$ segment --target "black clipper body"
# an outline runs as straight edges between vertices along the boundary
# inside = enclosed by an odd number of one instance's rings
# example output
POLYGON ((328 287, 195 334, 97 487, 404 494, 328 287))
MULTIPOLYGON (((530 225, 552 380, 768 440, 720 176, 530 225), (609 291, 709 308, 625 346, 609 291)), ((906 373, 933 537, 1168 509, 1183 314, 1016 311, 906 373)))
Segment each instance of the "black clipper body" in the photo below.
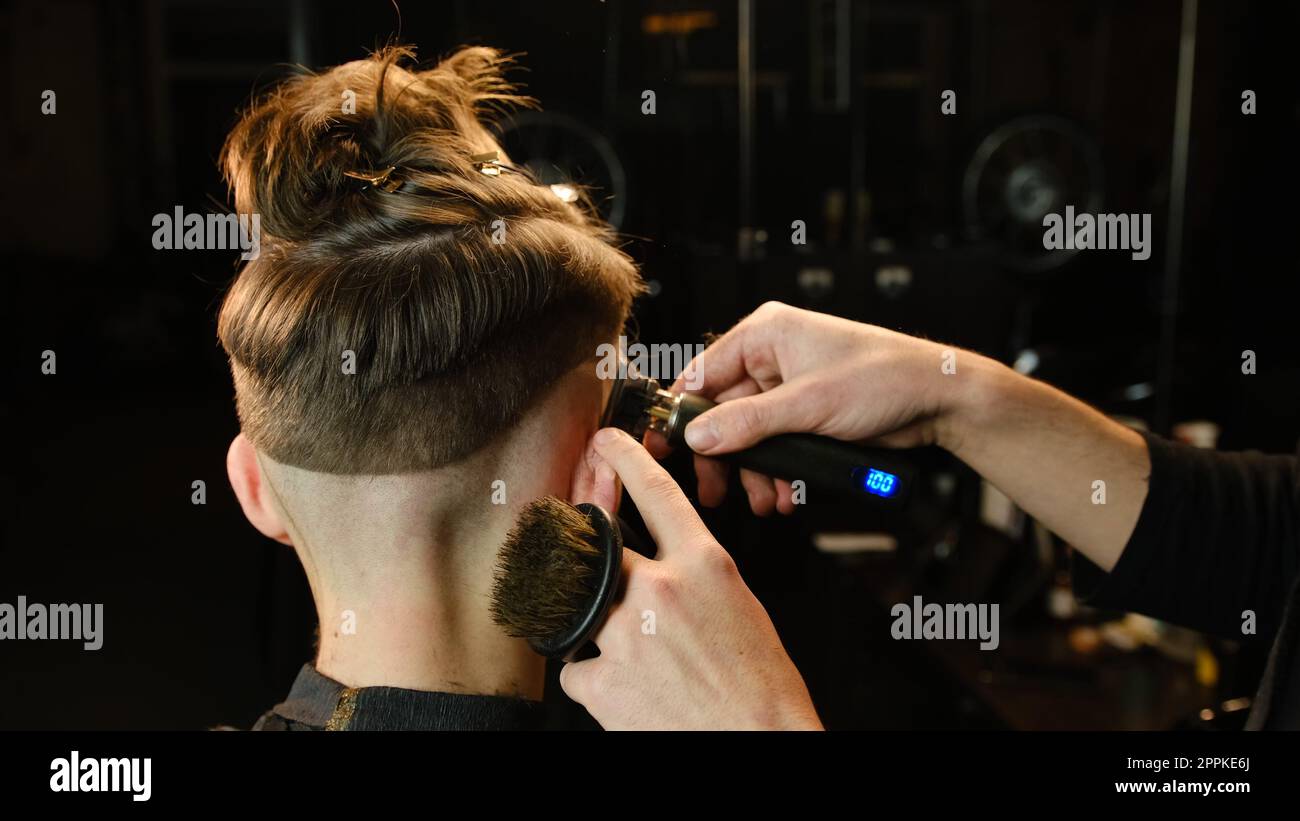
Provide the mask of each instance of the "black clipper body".
MULTIPOLYGON (((717 457, 738 466, 791 482, 802 481, 811 487, 863 496, 882 504, 899 505, 908 496, 916 471, 892 450, 851 445, 828 437, 809 434, 780 434, 742 451, 717 457)), ((671 393, 663 389, 656 380, 644 377, 628 364, 615 382, 601 425, 617 427, 640 439, 648 429, 660 433, 672 447, 688 447, 683 434, 689 422, 717 404, 698 396, 671 393)))

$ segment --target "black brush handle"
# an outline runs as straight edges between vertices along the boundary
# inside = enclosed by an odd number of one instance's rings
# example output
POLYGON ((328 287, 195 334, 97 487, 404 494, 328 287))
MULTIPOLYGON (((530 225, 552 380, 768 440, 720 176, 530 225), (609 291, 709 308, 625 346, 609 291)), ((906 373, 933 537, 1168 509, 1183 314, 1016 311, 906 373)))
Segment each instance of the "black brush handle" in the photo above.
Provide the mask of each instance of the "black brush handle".
MULTIPOLYGON (((809 487, 862 496, 879 503, 899 504, 906 498, 915 477, 915 469, 891 450, 853 445, 820 435, 787 433, 771 437, 745 450, 715 457, 737 466, 789 481, 803 480, 809 487)), ((717 404, 694 395, 682 395, 670 420, 667 439, 674 446, 685 446, 684 431, 690 421, 717 404)))
POLYGON ((579 612, 577 619, 567 631, 555 635, 532 638, 529 643, 534 651, 548 658, 563 658, 567 661, 581 660, 599 655, 591 638, 603 627, 609 609, 620 588, 623 557, 623 539, 618 521, 602 508, 592 503, 583 503, 576 506, 577 510, 584 515, 596 534, 594 546, 600 550, 599 563, 591 567, 598 574, 594 577, 595 593, 579 612))

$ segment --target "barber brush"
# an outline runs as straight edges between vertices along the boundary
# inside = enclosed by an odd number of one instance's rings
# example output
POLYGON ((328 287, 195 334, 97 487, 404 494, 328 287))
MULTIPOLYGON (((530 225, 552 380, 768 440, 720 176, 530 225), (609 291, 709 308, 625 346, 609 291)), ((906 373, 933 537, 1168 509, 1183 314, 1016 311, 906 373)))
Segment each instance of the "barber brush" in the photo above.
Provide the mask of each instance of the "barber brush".
POLYGON ((510 636, 527 640, 534 651, 546 657, 572 660, 599 629, 618 590, 621 574, 623 542, 618 524, 602 507, 585 503, 575 507, 549 495, 527 504, 499 552, 490 605, 491 618, 510 636))
MULTIPOLYGON (((831 491, 861 496, 875 502, 891 505, 901 504, 909 492, 915 470, 890 450, 857 446, 824 436, 808 434, 780 434, 741 451, 713 457, 772 477, 789 481, 802 480, 808 485, 831 491)), ((683 433, 690 421, 717 405, 701 396, 669 393, 654 379, 641 376, 631 363, 624 361, 625 375, 615 381, 601 424, 621 428, 640 440, 647 429, 657 431, 674 447, 688 447, 683 433)))

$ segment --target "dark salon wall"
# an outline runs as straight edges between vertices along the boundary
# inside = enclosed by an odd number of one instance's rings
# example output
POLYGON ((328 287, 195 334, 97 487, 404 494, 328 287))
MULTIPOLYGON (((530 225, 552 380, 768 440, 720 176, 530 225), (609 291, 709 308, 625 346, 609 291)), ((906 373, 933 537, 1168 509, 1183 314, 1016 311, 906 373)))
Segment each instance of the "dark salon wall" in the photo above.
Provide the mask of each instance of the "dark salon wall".
MULTIPOLYGON (((262 540, 244 520, 225 480, 224 450, 237 429, 228 374, 213 330, 217 304, 237 264, 232 253, 154 251, 150 218, 179 206, 199 212, 226 202, 215 159, 237 108, 300 61, 317 68, 356 58, 400 32, 427 59, 469 42, 522 52, 520 80, 550 110, 569 114, 607 137, 627 169, 625 235, 659 293, 637 307, 642 339, 685 344, 729 325, 764 299, 779 298, 1011 356, 1012 325, 1031 312, 1023 342, 1042 349, 1053 379, 1108 409, 1149 417, 1152 402, 1117 402, 1123 386, 1155 380, 1179 26, 1179 2, 852 2, 861 85, 849 110, 826 110, 812 103, 808 4, 758 1, 754 223, 771 237, 761 259, 737 260, 739 182, 735 3, 702 2, 402 3, 400 22, 389 2, 17 2, 0 6, 5 65, 0 133, 5 381, 0 407, 7 436, 0 601, 103 602, 107 617, 104 649, 85 653, 64 642, 0 644, 0 728, 245 727, 281 696, 312 645, 311 599, 291 550, 262 540), (1026 282, 962 246, 957 184, 972 146, 987 127, 1023 111, 1054 111, 1080 122, 1098 141, 1106 164, 1108 210, 1153 212, 1155 252, 1145 267, 1084 259, 1048 279, 1026 282), (872 190, 873 215, 860 246, 832 243, 821 223, 825 193, 858 179, 872 190), (871 273, 897 256, 918 271, 914 295, 892 303, 873 290, 871 273), (682 37, 648 34, 646 15, 708 11, 712 22, 682 37), (797 272, 808 265, 833 267, 841 290, 820 298, 798 287, 797 272), (959 88, 961 112, 954 122, 935 117, 935 89, 959 88), (808 221, 815 247, 797 253, 784 242, 794 218, 808 221), (57 115, 40 114, 41 90, 57 90, 57 115), (642 90, 657 91, 658 114, 641 115, 642 90), (40 354, 57 351, 57 376, 41 375, 40 354), (206 482, 206 505, 190 504, 194 480, 206 482)), ((1292 450, 1300 404, 1300 346, 1296 342, 1295 202, 1300 124, 1290 3, 1201 2, 1172 419, 1215 418, 1226 446, 1292 450), (1243 381, 1236 363, 1246 347, 1259 351, 1260 374, 1243 381), (1240 89, 1258 91, 1259 115, 1239 115, 1240 89)), ((831 727, 995 726, 950 679, 891 644, 857 584, 809 547, 809 535, 844 512, 813 508, 783 523, 757 525, 737 500, 707 518, 771 613, 831 727)))

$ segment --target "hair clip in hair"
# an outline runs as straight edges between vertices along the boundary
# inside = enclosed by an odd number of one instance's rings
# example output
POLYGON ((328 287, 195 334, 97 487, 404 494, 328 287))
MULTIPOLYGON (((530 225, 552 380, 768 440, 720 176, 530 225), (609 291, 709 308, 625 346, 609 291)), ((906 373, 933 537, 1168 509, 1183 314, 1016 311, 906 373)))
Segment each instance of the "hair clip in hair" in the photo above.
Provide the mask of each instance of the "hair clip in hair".
POLYGON ((381 172, 367 172, 345 171, 344 176, 361 181, 367 184, 362 188, 374 187, 387 193, 391 193, 402 185, 404 181, 392 175, 397 170, 395 166, 391 166, 381 172))
POLYGON ((499 176, 503 168, 497 151, 493 151, 470 156, 471 161, 481 173, 487 176, 499 176))

